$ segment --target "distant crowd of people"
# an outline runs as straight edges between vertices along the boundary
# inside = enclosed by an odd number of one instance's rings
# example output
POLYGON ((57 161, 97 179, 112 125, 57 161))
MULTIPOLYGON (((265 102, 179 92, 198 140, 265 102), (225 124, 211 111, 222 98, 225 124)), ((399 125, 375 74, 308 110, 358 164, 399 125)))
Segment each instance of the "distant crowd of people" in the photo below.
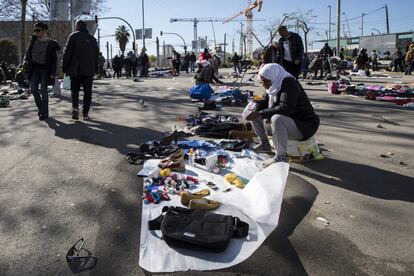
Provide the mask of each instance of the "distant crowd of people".
POLYGON ((146 52, 146 48, 143 48, 138 58, 132 51, 128 52, 126 58, 123 54, 119 56, 117 54, 112 60, 112 66, 114 73, 113 78, 120 78, 122 75, 123 70, 127 78, 131 77, 135 77, 139 74, 140 77, 148 77, 148 72, 150 65, 150 61, 148 56, 146 52))

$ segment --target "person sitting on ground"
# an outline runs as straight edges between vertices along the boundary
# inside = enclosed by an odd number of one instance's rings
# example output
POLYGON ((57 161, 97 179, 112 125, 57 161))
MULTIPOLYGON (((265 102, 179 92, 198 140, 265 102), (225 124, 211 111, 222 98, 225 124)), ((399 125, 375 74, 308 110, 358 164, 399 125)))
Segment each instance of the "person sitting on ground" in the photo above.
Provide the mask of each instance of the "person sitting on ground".
POLYGON ((202 83, 206 83, 209 84, 215 82, 218 84, 224 83, 220 81, 214 74, 214 70, 211 66, 210 64, 211 63, 206 60, 199 60, 198 62, 197 60, 198 69, 197 73, 194 78, 195 78, 196 82, 197 85, 202 83))
POLYGON ((314 111, 313 107, 304 90, 298 81, 279 64, 266 64, 261 67, 259 71, 258 76, 263 86, 266 90, 266 95, 265 99, 257 101, 258 108, 248 116, 247 120, 252 122, 253 128, 261 143, 256 145, 254 150, 258 152, 270 152, 271 148, 263 121, 264 119, 268 119, 271 123, 273 144, 277 152, 274 157, 263 162, 263 168, 277 162, 288 162, 287 149, 288 139, 302 140, 306 140, 312 137, 316 132, 319 126, 320 121, 318 116, 314 111))

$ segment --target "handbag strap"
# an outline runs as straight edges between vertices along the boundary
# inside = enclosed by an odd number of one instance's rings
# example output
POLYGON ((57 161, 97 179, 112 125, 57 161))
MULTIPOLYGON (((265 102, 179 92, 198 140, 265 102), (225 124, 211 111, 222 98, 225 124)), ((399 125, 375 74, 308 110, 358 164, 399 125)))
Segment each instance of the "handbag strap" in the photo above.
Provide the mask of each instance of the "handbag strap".
POLYGON ((236 238, 242 238, 247 236, 249 231, 249 224, 240 220, 238 217, 233 217, 233 237, 236 238))
POLYGON ((164 206, 162 210, 162 213, 156 218, 152 220, 148 221, 148 229, 151 231, 156 230, 160 230, 161 228, 161 224, 163 219, 165 215, 163 214, 165 213, 171 208, 167 206, 164 206))

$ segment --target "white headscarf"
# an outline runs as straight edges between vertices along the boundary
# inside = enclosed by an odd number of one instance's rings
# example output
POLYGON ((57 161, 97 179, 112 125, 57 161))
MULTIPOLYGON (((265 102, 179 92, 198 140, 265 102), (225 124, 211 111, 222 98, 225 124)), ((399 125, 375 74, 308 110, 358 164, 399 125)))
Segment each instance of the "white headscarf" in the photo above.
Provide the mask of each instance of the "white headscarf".
POLYGON ((269 108, 271 107, 276 100, 277 95, 281 89, 283 80, 289 77, 294 78, 291 74, 286 71, 283 67, 278 64, 274 63, 270 64, 266 64, 261 67, 258 74, 258 78, 260 79, 260 76, 266 79, 271 81, 271 87, 267 90, 266 91, 269 96, 269 108))
POLYGON ((198 60, 196 63, 197 65, 200 64, 203 66, 201 67, 205 67, 210 66, 210 62, 206 60, 198 60))

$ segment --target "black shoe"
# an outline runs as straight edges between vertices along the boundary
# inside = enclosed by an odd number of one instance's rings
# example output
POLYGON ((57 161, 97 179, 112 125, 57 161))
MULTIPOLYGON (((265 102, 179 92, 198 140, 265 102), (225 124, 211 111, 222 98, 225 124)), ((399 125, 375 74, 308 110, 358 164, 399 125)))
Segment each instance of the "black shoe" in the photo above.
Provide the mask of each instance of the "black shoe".
POLYGON ((39 120, 43 121, 44 120, 48 119, 48 116, 40 115, 39 118, 39 120))
POLYGON ((79 111, 75 109, 73 109, 72 114, 72 119, 77 120, 79 120, 79 111))

